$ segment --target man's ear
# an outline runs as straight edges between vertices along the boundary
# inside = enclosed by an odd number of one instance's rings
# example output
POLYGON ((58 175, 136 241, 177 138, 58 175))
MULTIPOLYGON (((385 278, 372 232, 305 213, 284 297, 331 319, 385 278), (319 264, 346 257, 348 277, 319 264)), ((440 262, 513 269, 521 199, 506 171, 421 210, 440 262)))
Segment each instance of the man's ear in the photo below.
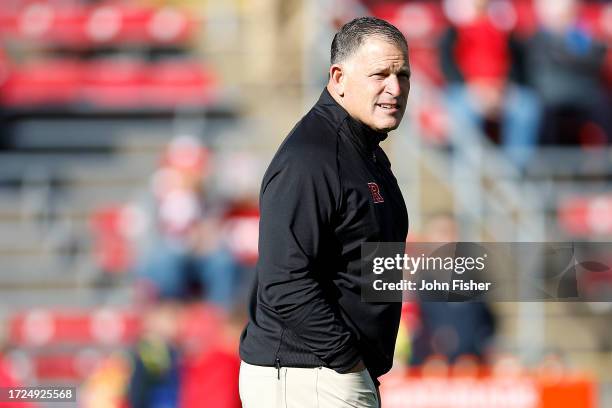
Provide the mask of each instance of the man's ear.
POLYGON ((345 76, 342 65, 337 64, 333 64, 330 68, 329 74, 330 76, 330 83, 336 94, 343 98, 344 95, 344 86, 345 76))

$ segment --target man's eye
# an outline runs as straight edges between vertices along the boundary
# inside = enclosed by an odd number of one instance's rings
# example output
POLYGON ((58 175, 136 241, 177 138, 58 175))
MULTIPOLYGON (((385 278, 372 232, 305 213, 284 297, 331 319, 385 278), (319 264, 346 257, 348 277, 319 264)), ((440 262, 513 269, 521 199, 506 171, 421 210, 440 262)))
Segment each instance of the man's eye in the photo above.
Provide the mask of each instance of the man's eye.
POLYGON ((384 79, 386 76, 384 74, 380 73, 376 74, 375 74, 372 76, 376 79, 384 79))

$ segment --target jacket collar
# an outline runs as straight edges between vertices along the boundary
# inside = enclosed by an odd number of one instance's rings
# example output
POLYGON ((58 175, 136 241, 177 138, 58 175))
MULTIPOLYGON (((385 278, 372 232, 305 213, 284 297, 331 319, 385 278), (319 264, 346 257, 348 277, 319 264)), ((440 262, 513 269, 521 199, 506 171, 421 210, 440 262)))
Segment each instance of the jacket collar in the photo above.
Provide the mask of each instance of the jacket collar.
POLYGON ((334 122, 339 123, 346 121, 351 133, 363 147, 369 151, 373 151, 377 147, 379 143, 387 138, 387 133, 381 132, 377 132, 361 122, 351 117, 345 109, 335 101, 326 88, 325 87, 317 103, 318 106, 325 106, 331 115, 334 122))

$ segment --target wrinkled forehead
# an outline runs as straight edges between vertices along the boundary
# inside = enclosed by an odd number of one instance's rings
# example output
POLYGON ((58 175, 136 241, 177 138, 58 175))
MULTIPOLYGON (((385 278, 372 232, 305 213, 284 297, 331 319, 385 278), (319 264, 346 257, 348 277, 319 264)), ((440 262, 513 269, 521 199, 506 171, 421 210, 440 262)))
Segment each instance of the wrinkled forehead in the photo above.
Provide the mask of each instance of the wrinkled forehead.
POLYGON ((357 54, 364 51, 369 52, 376 51, 383 52, 381 51, 401 53, 406 58, 408 53, 407 45, 403 43, 400 43, 394 39, 383 36, 384 35, 372 34, 364 37, 361 42, 359 46, 355 51, 354 54, 357 54))
POLYGON ((393 68, 399 70, 404 70, 409 69, 408 51, 406 47, 384 38, 374 37, 368 37, 360 46, 356 51, 349 59, 352 64, 356 64, 360 66, 377 66, 393 68))

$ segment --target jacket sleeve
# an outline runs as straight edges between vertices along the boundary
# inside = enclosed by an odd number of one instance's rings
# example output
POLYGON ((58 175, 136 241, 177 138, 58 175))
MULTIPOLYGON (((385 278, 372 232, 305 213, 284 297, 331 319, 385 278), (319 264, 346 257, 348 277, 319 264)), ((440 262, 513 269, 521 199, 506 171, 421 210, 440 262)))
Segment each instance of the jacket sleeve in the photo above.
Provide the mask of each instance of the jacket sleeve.
POLYGON ((350 370, 361 358, 350 331, 336 313, 324 295, 320 280, 325 278, 325 264, 321 264, 319 256, 324 248, 326 230, 330 232, 330 224, 339 190, 339 184, 336 173, 323 163, 321 157, 311 152, 303 152, 297 157, 286 158, 265 176, 260 199, 261 210, 259 252, 259 282, 266 301, 278 314, 286 327, 295 333, 313 353, 333 369, 341 373, 350 370))

